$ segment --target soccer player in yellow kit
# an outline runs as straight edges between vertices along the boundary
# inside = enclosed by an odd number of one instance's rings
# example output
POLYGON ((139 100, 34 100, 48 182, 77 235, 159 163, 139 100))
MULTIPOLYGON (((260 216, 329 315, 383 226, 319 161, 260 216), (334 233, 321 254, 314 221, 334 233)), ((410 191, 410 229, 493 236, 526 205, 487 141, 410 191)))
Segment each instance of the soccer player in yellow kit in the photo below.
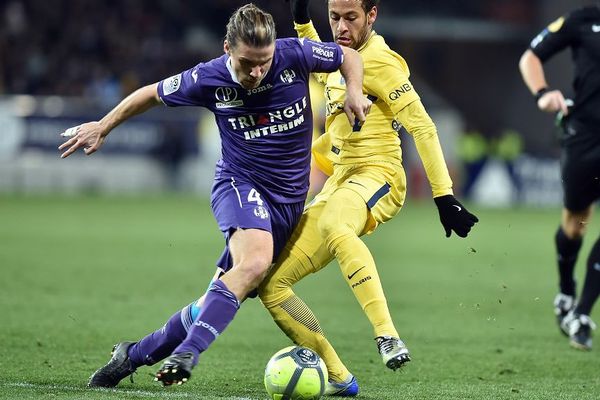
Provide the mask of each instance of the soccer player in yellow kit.
MULTIPOLYGON (((386 366, 395 370, 410 360, 409 352, 400 338, 391 318, 374 260, 368 248, 359 237, 373 232, 379 224, 388 221, 400 211, 406 195, 406 180, 403 168, 398 130, 403 126, 413 136, 427 175, 446 235, 450 236, 452 231, 464 238, 478 219, 453 197, 451 181, 438 139, 435 126, 425 110, 409 79, 409 70, 405 60, 389 48, 382 37, 372 30, 377 14, 377 0, 328 0, 329 19, 335 41, 339 44, 358 50, 364 61, 363 93, 373 102, 370 113, 362 126, 357 123, 351 125, 342 110, 346 85, 339 72, 317 75, 318 80, 325 85, 327 114, 325 132, 313 145, 313 157, 319 167, 330 176, 323 189, 307 207, 286 248, 259 288, 259 296, 280 328, 298 344, 311 348, 322 356, 327 366, 330 378, 325 394, 353 396, 359 392, 356 380, 340 360, 323 333, 318 321, 305 303, 293 293, 291 286, 302 278, 323 268, 335 257, 348 284, 372 324, 379 351, 386 366)), ((292 0, 291 5, 296 29, 300 37, 320 40, 308 14, 308 0, 292 0)))

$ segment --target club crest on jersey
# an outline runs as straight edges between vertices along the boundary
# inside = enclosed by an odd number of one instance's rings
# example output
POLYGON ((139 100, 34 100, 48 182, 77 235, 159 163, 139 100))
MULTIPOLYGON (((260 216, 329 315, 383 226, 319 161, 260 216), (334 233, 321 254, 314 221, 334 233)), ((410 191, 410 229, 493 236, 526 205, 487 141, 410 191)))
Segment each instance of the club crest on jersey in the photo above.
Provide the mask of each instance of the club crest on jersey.
POLYGON ((280 74, 280 78, 283 83, 290 84, 293 82, 296 76, 296 73, 291 69, 286 69, 280 74))
POLYGON ((232 87, 218 87, 215 92, 215 98, 219 101, 215 104, 217 108, 229 108, 243 105, 243 100, 238 100, 238 93, 236 88, 232 87))
POLYGON ((262 219, 267 219, 269 218, 269 214, 266 208, 262 206, 256 206, 254 209, 254 215, 262 219))

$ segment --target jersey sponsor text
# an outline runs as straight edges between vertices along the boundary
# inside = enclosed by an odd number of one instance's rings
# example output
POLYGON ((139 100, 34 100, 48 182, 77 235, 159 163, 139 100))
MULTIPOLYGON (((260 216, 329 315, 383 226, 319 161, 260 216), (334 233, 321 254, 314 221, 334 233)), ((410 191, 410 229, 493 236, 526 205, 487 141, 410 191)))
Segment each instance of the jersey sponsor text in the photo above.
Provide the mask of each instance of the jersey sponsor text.
POLYGON ((303 97, 302 99, 291 105, 282 109, 267 112, 263 114, 251 114, 229 118, 230 127, 234 130, 253 128, 245 131, 244 134, 245 139, 248 140, 267 135, 277 133, 284 132, 294 128, 300 125, 306 120, 302 113, 307 108, 308 104, 307 98, 303 97))
POLYGON ((401 95, 408 92, 412 90, 411 84, 405 83, 400 88, 396 89, 388 95, 390 99, 392 101, 396 100, 401 97, 401 95))

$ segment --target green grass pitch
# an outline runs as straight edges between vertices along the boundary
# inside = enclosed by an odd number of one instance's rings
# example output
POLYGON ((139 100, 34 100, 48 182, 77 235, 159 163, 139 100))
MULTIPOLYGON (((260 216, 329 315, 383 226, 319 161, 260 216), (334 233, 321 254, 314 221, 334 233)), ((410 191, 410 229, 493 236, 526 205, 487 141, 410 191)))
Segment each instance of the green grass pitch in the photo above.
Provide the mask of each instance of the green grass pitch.
MULTIPOLYGON (((121 340, 138 338, 161 325, 175 311, 202 294, 214 270, 213 265, 222 248, 222 238, 211 215, 207 200, 190 197, 107 198, 99 197, 28 197, 3 195, 0 200, 0 399, 267 399, 262 381, 265 364, 274 351, 290 344, 257 300, 247 300, 229 328, 203 356, 188 385, 164 389, 151 380, 158 366, 140 368, 132 383, 126 380, 115 390, 88 390, 85 383, 92 372, 107 361, 112 344, 121 340)), ((433 202, 418 204, 410 200, 400 215, 366 239, 375 256, 394 320, 414 359, 404 371, 394 373, 382 366, 369 324, 334 264, 301 283, 296 290, 314 310, 337 351, 361 384, 361 399, 600 399, 600 339, 596 338, 595 349, 588 353, 572 350, 556 328, 551 304, 557 288, 552 238, 559 218, 559 210, 480 210, 472 207, 482 220, 469 239, 445 238, 433 202)), ((579 283, 583 282, 585 256, 600 229, 592 223, 577 269, 579 283)), ((598 309, 591 317, 600 322, 598 309)))

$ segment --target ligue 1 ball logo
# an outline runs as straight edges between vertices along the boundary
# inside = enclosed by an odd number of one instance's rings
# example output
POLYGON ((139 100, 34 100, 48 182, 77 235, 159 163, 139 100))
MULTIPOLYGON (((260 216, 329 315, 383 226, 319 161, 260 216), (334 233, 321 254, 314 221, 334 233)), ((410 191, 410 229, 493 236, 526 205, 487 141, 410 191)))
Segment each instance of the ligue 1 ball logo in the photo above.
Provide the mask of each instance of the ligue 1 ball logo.
POLYGON ((319 400, 324 393, 325 389, 325 385, 328 380, 328 376, 327 369, 322 359, 314 352, 310 349, 298 346, 291 346, 283 349, 274 354, 268 363, 265 370, 264 381, 266 390, 272 400, 319 400))

